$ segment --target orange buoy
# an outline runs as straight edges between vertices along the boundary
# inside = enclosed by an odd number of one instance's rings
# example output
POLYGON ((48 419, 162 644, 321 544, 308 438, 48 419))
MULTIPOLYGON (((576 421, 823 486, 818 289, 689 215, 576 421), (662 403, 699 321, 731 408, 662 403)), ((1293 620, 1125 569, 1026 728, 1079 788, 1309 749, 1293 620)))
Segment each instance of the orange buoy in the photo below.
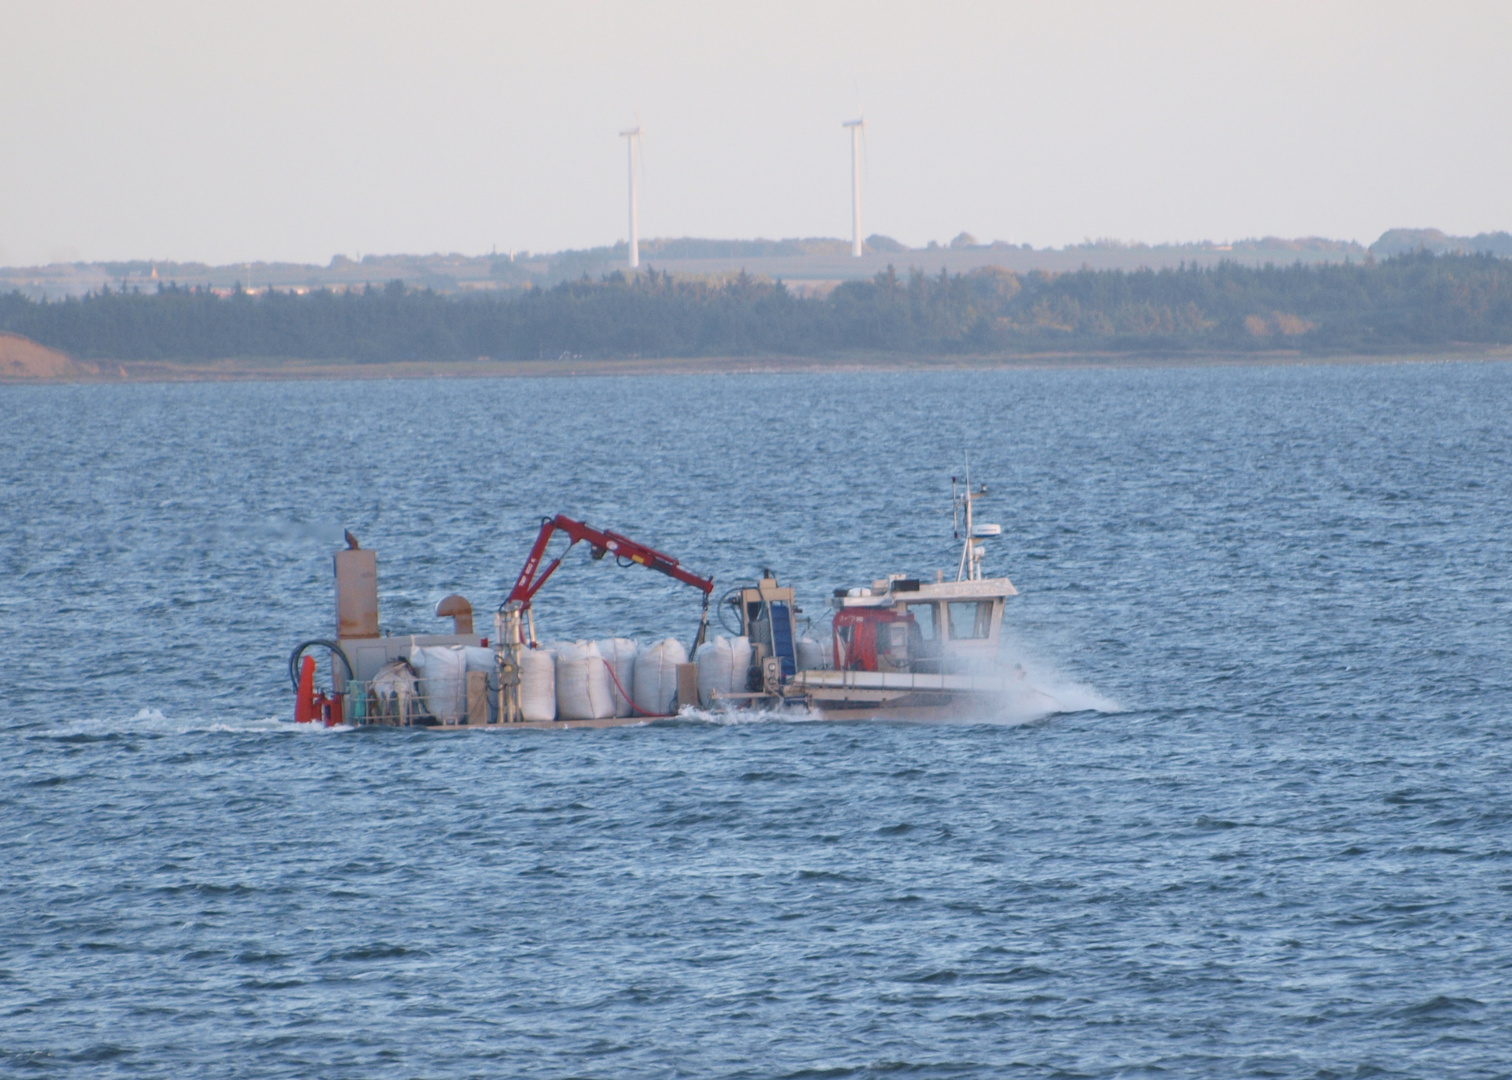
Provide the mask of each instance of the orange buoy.
POLYGON ((295 723, 308 723, 314 721, 316 714, 316 707, 314 688, 314 679, 316 664, 313 657, 306 655, 302 660, 295 706, 295 723))

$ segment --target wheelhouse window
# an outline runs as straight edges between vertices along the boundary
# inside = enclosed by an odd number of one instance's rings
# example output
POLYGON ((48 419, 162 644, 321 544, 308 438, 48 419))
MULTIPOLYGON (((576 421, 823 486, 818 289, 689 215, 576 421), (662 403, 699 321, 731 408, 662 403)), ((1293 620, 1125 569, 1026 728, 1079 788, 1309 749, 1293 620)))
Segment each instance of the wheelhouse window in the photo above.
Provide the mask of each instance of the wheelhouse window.
POLYGON ((915 603, 906 605, 906 610, 914 619, 923 641, 935 641, 938 636, 936 617, 936 605, 931 603, 915 603))
POLYGON ((847 669, 851 666, 853 635, 854 628, 850 623, 841 624, 837 623, 834 627, 834 636, 838 645, 837 654, 837 664, 842 670, 847 669))
POLYGON ((976 640, 989 638, 991 633, 991 620, 993 600, 981 601, 957 601, 948 603, 949 633, 952 640, 976 640))

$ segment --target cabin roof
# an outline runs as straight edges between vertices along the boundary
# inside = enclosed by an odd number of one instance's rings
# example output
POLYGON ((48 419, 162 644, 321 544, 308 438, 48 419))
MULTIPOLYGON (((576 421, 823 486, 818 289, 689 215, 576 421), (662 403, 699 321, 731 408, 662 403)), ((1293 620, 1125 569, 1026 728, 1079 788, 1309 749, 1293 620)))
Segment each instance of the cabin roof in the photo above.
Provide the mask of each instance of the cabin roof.
POLYGON ((903 603, 973 599, 1004 598, 1018 594, 1009 578, 987 578, 974 581, 940 582, 919 582, 917 590, 910 589, 906 591, 894 589, 887 591, 872 590, 872 595, 855 597, 835 597, 835 607, 883 607, 903 603))

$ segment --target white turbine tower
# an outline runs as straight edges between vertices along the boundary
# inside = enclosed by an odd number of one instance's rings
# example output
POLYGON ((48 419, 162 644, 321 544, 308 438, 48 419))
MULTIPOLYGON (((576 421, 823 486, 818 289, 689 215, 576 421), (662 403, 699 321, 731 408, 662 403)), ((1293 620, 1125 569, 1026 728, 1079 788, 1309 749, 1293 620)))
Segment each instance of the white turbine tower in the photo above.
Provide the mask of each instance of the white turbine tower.
POLYGON ((638 239, 638 218, 636 172, 636 151, 641 135, 641 128, 638 122, 635 128, 621 131, 619 136, 627 138, 627 147, 629 178, 629 223, 628 264, 631 269, 638 268, 639 262, 638 239))
POLYGON ((855 120, 843 122, 842 127, 850 129, 852 156, 852 256, 859 258, 862 254, 862 246, 860 216, 860 192, 859 149, 860 138, 865 126, 864 117, 855 120))

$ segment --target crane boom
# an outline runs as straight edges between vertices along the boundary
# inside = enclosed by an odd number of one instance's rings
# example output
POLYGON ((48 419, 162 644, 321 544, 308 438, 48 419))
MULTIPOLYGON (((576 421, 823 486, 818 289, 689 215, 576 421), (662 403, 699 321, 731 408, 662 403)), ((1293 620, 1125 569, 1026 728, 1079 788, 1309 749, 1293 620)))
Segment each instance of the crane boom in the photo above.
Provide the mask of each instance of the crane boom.
POLYGON ((598 530, 583 522, 559 514, 555 517, 543 519, 538 536, 506 602, 520 602, 522 610, 530 608, 531 599, 561 563, 567 551, 550 562, 538 577, 536 573, 551 537, 559 530, 569 538, 568 551, 579 541, 590 543, 592 557, 599 560, 609 553, 622 560, 645 566, 701 590, 707 598, 713 589, 713 581, 681 568, 677 560, 618 533, 598 530))

